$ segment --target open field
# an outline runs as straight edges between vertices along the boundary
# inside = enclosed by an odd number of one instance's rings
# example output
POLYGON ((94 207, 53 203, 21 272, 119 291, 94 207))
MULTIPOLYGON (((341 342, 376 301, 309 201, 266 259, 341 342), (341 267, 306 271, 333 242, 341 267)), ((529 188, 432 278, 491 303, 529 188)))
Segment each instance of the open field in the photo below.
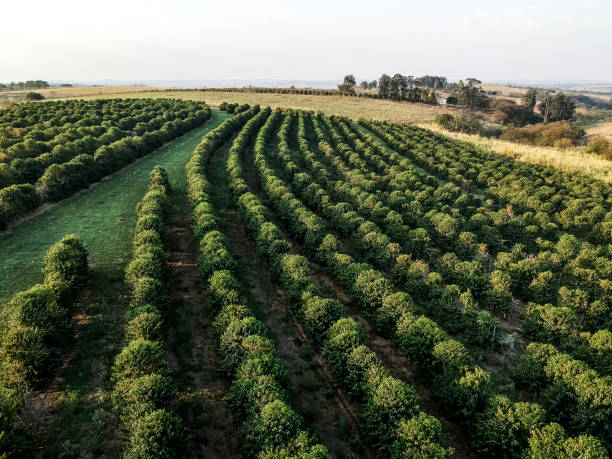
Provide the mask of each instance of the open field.
POLYGON ((56 98, 69 98, 73 97, 84 98, 113 97, 153 97, 174 98, 204 101, 212 107, 217 107, 223 102, 257 104, 264 106, 279 107, 306 110, 321 111, 327 114, 334 114, 356 118, 362 117, 372 119, 414 123, 429 122, 433 120, 437 114, 446 113, 454 113, 455 110, 447 107, 372 99, 338 96, 323 96, 311 95, 246 93, 215 91, 165 90, 147 90, 143 88, 136 88, 132 91, 117 92, 117 88, 65 88, 49 97, 56 98))
POLYGON ((46 98, 67 98, 82 97, 96 95, 108 95, 112 94, 119 98, 125 94, 137 92, 144 90, 150 92, 152 88, 146 88, 123 86, 101 86, 99 87, 56 87, 31 90, 0 91, 0 104, 23 102, 28 92, 37 92, 41 94, 46 98))

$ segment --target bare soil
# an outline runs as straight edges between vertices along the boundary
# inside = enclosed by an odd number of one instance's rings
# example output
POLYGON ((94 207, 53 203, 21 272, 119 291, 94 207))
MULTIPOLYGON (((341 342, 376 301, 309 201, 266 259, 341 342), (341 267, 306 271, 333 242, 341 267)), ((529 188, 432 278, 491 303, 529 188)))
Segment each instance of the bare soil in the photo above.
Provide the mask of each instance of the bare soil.
POLYGON ((212 331, 212 316, 207 307, 206 295, 197 268, 198 248, 190 227, 190 211, 184 189, 172 192, 175 205, 171 212, 166 234, 167 239, 168 289, 170 303, 167 336, 169 367, 178 392, 178 410, 186 426, 187 437, 181 449, 181 458, 236 458, 241 457, 237 431, 225 399, 230 387, 230 381, 221 369, 221 359, 217 352, 217 341, 212 331))

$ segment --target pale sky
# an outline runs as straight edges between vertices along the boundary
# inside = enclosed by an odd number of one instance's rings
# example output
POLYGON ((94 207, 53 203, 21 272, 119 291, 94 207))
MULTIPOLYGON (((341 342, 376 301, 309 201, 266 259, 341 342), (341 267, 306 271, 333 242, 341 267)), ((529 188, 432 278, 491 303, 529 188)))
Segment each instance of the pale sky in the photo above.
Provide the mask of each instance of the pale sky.
POLYGON ((107 78, 122 80, 283 79, 338 79, 351 72, 359 80, 377 78, 381 73, 415 75, 431 74, 447 76, 452 79, 473 76, 485 80, 612 80, 612 0, 513 0, 361 1, 226 0, 222 1, 173 0, 108 0, 95 2, 83 0, 54 0, 21 2, 6 0, 0 6, 0 82, 34 79, 53 80, 98 80, 107 78))

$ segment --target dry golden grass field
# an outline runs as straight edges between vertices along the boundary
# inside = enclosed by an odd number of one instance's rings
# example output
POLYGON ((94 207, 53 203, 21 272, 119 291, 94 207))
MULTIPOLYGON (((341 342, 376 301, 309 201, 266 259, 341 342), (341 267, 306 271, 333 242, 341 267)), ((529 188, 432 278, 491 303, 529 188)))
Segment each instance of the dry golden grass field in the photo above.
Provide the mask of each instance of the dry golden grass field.
MULTIPOLYGON (((153 97, 163 97, 206 101, 209 105, 216 107, 223 102, 257 104, 264 106, 320 111, 329 115, 334 114, 356 119, 363 118, 416 124, 474 144, 526 162, 542 165, 551 165, 566 171, 583 173, 612 184, 612 161, 605 160, 598 156, 585 153, 584 147, 577 147, 564 150, 550 147, 537 147, 470 135, 449 132, 441 129, 432 123, 435 116, 442 113, 455 113, 459 110, 449 107, 353 97, 286 94, 277 94, 242 92, 153 89, 140 87, 76 87, 72 88, 51 88, 38 91, 48 98, 153 97)), ((612 123, 606 123, 589 128, 588 135, 602 135, 610 137, 612 133, 612 123)), ((485 89, 502 91, 503 95, 510 95, 510 91, 520 93, 523 89, 497 85, 482 85, 485 89)))
POLYGON ((607 122, 595 125, 590 127, 586 129, 588 137, 592 137, 601 136, 612 140, 612 120, 611 122, 607 122))

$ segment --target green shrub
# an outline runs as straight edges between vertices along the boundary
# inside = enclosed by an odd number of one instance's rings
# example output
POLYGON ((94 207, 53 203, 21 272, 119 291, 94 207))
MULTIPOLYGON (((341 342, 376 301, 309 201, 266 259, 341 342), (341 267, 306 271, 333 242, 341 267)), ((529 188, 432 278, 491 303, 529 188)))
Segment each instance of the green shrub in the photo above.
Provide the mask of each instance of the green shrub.
POLYGON ((285 397, 285 392, 276 379, 270 375, 262 375, 252 378, 239 378, 233 381, 229 400, 234 412, 238 415, 239 419, 246 419, 253 416, 267 404, 276 400, 283 400, 285 397))
POLYGON ((399 422, 405 418, 409 418, 418 411, 418 396, 412 387, 405 383, 388 375, 380 383, 370 395, 362 413, 362 434, 367 441, 382 452, 388 452, 388 448, 392 443, 399 422))
POLYGON ((406 314, 410 315, 415 305, 410 295, 404 292, 399 292, 386 296, 383 300, 383 304, 376 312, 375 319, 378 332, 385 337, 392 337, 396 329, 396 325, 402 316, 406 314))
POLYGON ((49 356, 51 350, 45 345, 43 333, 37 328, 20 324, 12 324, 3 338, 3 344, 2 355, 6 365, 12 367, 13 371, 11 377, 13 384, 18 385, 31 381, 43 370, 43 365, 49 356))
POLYGON ((135 234, 141 233, 142 231, 152 230, 162 235, 163 227, 163 222, 160 216, 156 215, 144 215, 138 219, 135 229, 135 234))
POLYGON ((125 334, 126 341, 130 341, 136 339, 141 339, 154 341, 161 339, 162 329, 162 319, 159 312, 144 312, 134 317, 127 325, 125 334))
POLYGON ((148 245, 152 246, 161 247, 162 245, 162 241, 159 233, 153 230, 145 230, 141 232, 134 235, 133 245, 135 248, 138 247, 148 245))
POLYGON ((50 247, 45 256, 44 261, 43 273, 45 277, 45 283, 58 282, 65 282, 73 286, 83 285, 86 282, 88 273, 87 260, 88 255, 87 251, 77 236, 73 234, 64 237, 57 243, 50 247))
POLYGON ((141 278, 163 279, 164 271, 164 261, 159 253, 146 251, 136 258, 132 259, 126 269, 126 280, 133 288, 141 278))
POLYGON ((343 305, 337 301, 307 293, 302 297, 303 303, 302 313, 304 317, 305 327, 306 334, 316 343, 320 343, 326 339, 328 328, 342 316, 343 312, 343 305))
POLYGON ((176 457, 176 449, 182 437, 183 429, 179 418, 174 416, 164 409, 160 409, 134 418, 130 425, 130 433, 128 443, 123 455, 127 459, 138 459, 159 458, 170 459, 176 457))
POLYGON ((247 445, 247 449, 252 455, 256 455, 261 451, 283 447, 296 438, 301 426, 301 419, 290 407, 280 400, 276 400, 265 405, 261 410, 261 412, 245 425, 245 430, 247 445))
POLYGON ((223 307, 216 317, 213 323, 213 329, 217 336, 221 336, 232 322, 243 319, 251 315, 250 310, 243 304, 230 304, 223 307))
POLYGON ((157 279, 146 277, 140 277, 133 286, 132 294, 130 304, 131 308, 148 304, 156 306, 160 306, 164 304, 165 300, 165 295, 163 284, 157 279))
POLYGON ((504 395, 497 395, 490 399, 486 409, 482 414, 478 415, 475 427, 475 447, 482 454, 503 458, 509 458, 520 457, 523 450, 527 448, 530 435, 533 430, 542 426, 545 419, 545 410, 536 404, 523 402, 513 402, 504 395))
POLYGON ((226 329, 220 339, 220 351, 224 358, 224 365, 232 372, 240 363, 245 355, 246 350, 243 345, 243 341, 248 337, 254 335, 258 335, 262 336, 264 333, 264 328, 263 324, 252 316, 249 316, 242 319, 231 322, 226 329))
POLYGON ((396 438, 393 443, 390 457, 393 459, 408 459, 412 458, 427 459, 441 459, 448 458, 453 452, 451 448, 444 447, 441 423, 434 417, 421 412, 416 416, 400 422, 396 431, 396 438))
POLYGON ((327 459, 331 457, 325 446, 316 443, 316 441, 305 431, 300 431, 294 440, 289 443, 285 446, 278 448, 273 447, 261 452, 258 456, 261 459, 290 459, 294 458, 313 459, 327 459))
POLYGON ((129 342, 116 357, 112 369, 112 380, 116 382, 123 379, 137 377, 152 373, 156 373, 165 374, 167 365, 165 349, 160 342, 141 339, 137 339, 129 342))
POLYGON ((241 285, 229 270, 219 270, 212 274, 209 279, 209 291, 211 294, 213 301, 216 305, 235 304, 241 303, 242 297, 240 291, 241 285))
POLYGON ((174 397, 175 393, 170 378, 156 373, 151 373, 139 377, 123 379, 117 382, 113 390, 112 397, 113 405, 120 412, 127 422, 134 418, 164 407, 169 405, 174 397))

